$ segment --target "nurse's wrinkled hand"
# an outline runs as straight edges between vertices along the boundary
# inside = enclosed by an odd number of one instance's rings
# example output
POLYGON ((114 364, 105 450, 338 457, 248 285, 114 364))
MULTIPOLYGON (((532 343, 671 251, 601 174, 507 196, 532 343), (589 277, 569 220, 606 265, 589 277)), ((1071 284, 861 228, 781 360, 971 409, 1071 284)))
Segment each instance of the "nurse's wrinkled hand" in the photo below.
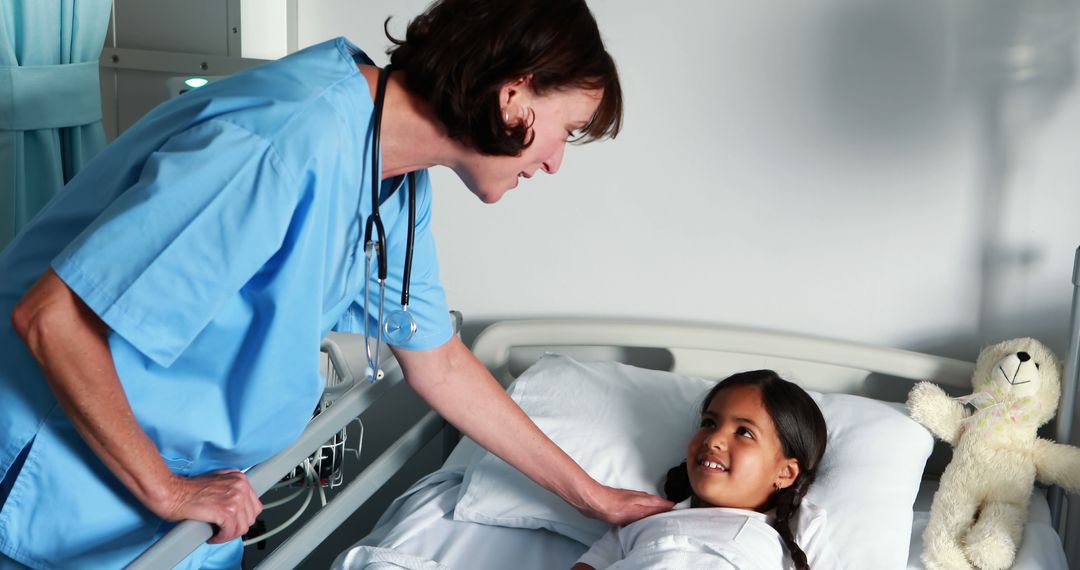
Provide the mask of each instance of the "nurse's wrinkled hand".
POLYGON ((224 543, 244 534, 262 511, 262 504, 245 474, 237 469, 226 469, 191 478, 176 476, 171 480, 171 491, 172 499, 167 508, 157 514, 166 520, 177 521, 191 519, 207 522, 217 526, 219 531, 208 541, 213 544, 224 543))
POLYGON ((600 490, 592 496, 594 504, 590 509, 582 510, 583 514, 615 525, 623 526, 652 515, 671 510, 675 503, 660 497, 640 491, 614 488, 600 485, 600 490))

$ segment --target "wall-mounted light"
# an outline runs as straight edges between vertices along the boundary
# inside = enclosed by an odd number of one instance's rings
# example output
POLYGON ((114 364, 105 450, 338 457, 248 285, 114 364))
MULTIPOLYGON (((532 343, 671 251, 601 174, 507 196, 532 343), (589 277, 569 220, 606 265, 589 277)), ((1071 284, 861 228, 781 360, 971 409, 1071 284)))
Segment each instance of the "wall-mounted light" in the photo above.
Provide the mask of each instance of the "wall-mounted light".
POLYGON ((210 82, 207 79, 202 77, 191 77, 183 81, 185 85, 192 89, 202 87, 210 82))
POLYGON ((168 98, 174 98, 194 89, 200 88, 224 76, 175 76, 166 79, 166 86, 168 94, 168 98))

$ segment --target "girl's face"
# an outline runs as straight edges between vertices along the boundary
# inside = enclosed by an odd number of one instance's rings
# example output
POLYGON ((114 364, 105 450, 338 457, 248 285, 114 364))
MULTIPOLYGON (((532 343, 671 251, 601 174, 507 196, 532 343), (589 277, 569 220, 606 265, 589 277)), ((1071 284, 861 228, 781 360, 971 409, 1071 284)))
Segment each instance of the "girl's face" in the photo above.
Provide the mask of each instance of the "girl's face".
POLYGON ((550 92, 542 96, 533 94, 526 81, 515 86, 505 88, 505 108, 509 114, 509 125, 532 116, 532 144, 518 156, 489 156, 474 152, 454 169, 469 189, 485 203, 496 203, 507 191, 516 187, 520 178, 530 178, 541 170, 551 175, 559 170, 567 141, 573 132, 583 127, 592 117, 601 101, 602 91, 596 90, 572 89, 550 92))
POLYGON ((797 460, 784 457, 782 447, 773 420, 764 405, 760 388, 752 385, 735 385, 717 392, 702 416, 699 429, 689 440, 687 452, 687 466, 690 483, 695 495, 707 506, 742 508, 760 511, 767 509, 777 484, 785 488, 793 483, 799 472, 797 460))

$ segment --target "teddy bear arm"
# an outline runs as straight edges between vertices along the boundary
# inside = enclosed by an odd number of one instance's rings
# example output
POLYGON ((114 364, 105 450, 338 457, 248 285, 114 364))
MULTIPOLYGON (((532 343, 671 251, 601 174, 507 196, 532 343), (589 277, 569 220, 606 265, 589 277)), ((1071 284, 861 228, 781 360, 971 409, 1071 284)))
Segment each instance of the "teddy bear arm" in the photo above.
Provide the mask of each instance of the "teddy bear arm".
POLYGON ((1039 438, 1037 438, 1033 450, 1033 458, 1037 471, 1037 478, 1045 483, 1058 485, 1073 494, 1080 493, 1080 448, 1062 444, 1039 438))
POLYGON ((929 430, 934 436, 954 446, 959 436, 962 421, 970 415, 969 411, 960 403, 946 394, 940 387, 928 382, 920 382, 911 391, 907 404, 911 417, 929 430))
POLYGON ((939 414, 928 419, 924 425, 937 437, 943 441, 955 446, 959 438, 962 421, 971 414, 959 404, 951 401, 942 405, 939 410, 939 414))

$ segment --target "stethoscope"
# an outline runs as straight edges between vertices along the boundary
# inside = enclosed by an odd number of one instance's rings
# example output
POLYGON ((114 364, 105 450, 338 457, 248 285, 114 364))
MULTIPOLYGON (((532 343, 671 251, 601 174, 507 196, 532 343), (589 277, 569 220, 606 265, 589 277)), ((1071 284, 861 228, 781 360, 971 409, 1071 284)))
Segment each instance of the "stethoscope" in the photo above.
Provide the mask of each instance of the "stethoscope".
POLYGON ((372 119, 373 133, 371 160, 371 185, 372 213, 366 221, 364 244, 365 261, 364 300, 364 336, 367 364, 365 375, 371 383, 383 377, 383 372, 379 367, 382 345, 381 336, 384 332, 389 342, 396 344, 408 342, 417 331, 416 321, 408 311, 410 282, 416 210, 415 197, 415 176, 413 172, 408 173, 407 186, 409 209, 407 241, 402 282, 401 308, 393 311, 384 319, 385 295, 388 263, 385 230, 380 216, 379 203, 381 180, 380 155, 380 142, 381 120, 387 80, 391 70, 389 66, 379 72, 372 119), (371 347, 370 318, 369 306, 370 298, 371 263, 374 253, 378 269, 379 299, 377 331, 374 352, 371 347))

